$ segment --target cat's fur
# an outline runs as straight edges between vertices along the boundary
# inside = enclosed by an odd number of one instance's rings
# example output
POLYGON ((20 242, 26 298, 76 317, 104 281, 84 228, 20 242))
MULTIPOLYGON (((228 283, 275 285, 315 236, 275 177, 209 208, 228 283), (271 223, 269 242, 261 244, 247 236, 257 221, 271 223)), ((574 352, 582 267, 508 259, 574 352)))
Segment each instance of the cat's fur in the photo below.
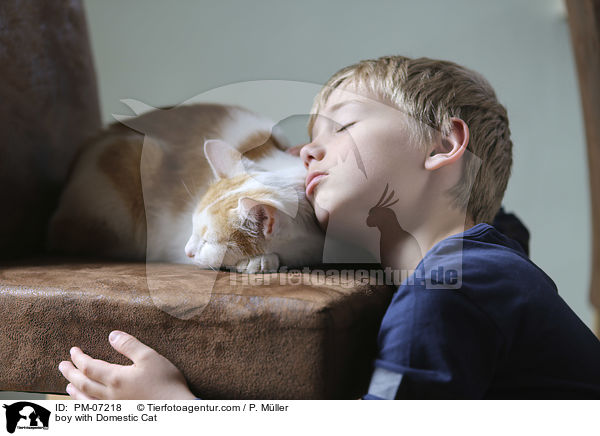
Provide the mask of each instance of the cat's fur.
POLYGON ((122 259, 191 263, 210 268, 229 267, 245 272, 274 271, 281 265, 298 266, 321 262, 323 237, 304 192, 305 169, 299 158, 285 152, 282 137, 272 133, 273 123, 241 107, 213 104, 198 104, 154 111, 126 120, 127 127, 115 124, 89 143, 78 156, 49 227, 48 246, 50 250, 76 254, 99 255, 122 259))

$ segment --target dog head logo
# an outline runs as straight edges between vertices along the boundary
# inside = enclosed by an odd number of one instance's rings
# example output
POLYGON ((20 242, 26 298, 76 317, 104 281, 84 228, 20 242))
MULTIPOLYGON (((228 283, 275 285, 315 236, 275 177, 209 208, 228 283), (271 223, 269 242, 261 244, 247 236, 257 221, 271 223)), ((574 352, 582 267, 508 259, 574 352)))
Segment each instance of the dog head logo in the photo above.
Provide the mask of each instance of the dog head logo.
POLYGON ((6 410, 6 428, 9 433, 14 433, 16 428, 33 429, 48 429, 50 416, 51 412, 43 407, 31 402, 21 401, 23 402, 17 402, 10 405, 2 405, 6 410))

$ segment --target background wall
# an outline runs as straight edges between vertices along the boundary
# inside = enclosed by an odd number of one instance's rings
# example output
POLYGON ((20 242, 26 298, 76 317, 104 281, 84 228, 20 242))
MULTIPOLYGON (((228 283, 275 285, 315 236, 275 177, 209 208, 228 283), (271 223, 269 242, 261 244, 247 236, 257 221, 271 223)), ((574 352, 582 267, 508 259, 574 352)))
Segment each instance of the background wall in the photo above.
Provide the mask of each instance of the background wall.
MULTIPOLYGON (((242 81, 272 79, 322 84, 339 68, 362 59, 388 54, 440 58, 455 61, 483 73, 491 82, 509 113, 514 144, 514 168, 504 203, 507 210, 516 212, 532 232, 531 258, 557 282, 560 293, 577 314, 591 327, 592 318, 587 296, 591 249, 586 155, 576 78, 566 16, 559 0, 484 0, 356 1, 352 0, 256 1, 182 1, 86 0, 86 6, 100 88, 103 118, 107 122, 113 120, 111 114, 131 114, 119 100, 128 98, 137 99, 153 106, 177 104, 215 88, 242 81)), ((299 87, 294 98, 308 109, 313 95, 299 87)), ((263 102, 281 101, 283 97, 274 91, 264 97, 263 102)), ((301 130, 295 129, 293 140, 301 142, 301 130)))

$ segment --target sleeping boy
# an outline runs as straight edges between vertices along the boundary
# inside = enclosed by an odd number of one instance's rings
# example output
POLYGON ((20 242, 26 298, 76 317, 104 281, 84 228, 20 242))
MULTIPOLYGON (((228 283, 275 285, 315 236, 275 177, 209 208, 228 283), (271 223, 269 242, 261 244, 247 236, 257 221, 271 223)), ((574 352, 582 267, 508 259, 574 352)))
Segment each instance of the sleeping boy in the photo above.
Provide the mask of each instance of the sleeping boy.
MULTIPOLYGON (((489 225, 499 209, 511 171, 512 149, 507 114, 488 82, 480 74, 448 61, 388 56, 359 62, 335 73, 316 97, 309 124, 310 142, 299 151, 307 170, 306 194, 327 237, 345 238, 371 252, 384 266, 402 272, 402 278, 382 321, 378 337, 378 351, 369 388, 363 399, 461 398, 600 398, 600 342, 560 297, 553 281, 529 259, 519 244, 489 225)), ((108 337, 112 346, 134 362, 127 367, 94 359, 75 347, 71 349, 71 361, 60 362, 59 369, 68 380, 67 391, 75 399, 195 399, 180 371, 171 362, 129 334, 115 331, 108 337)))

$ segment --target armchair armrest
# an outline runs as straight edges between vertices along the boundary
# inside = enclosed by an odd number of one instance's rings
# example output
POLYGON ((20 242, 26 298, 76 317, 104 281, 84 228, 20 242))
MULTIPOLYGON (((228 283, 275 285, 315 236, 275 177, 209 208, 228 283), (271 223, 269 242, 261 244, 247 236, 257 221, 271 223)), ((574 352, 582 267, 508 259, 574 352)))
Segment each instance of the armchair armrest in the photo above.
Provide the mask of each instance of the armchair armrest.
MULTIPOLYGON (((316 284, 288 284, 285 275, 273 274, 262 276, 268 284, 249 284, 247 275, 219 271, 213 290, 209 272, 185 265, 149 264, 153 280, 149 282, 146 263, 87 262, 46 259, 25 264, 6 264, 0 268, 0 304, 3 314, 3 326, 0 332, 0 389, 55 393, 63 393, 67 382, 57 370, 58 362, 69 359, 69 348, 76 345, 95 358, 123 364, 131 363, 111 348, 107 339, 110 331, 117 329, 130 333, 168 358, 183 372, 193 392, 205 399, 300 399, 355 398, 366 392, 376 351, 376 338, 380 322, 393 292, 390 287, 363 285, 353 281, 345 286, 320 281, 316 284), (157 306, 177 309, 165 311, 157 306)), ((294 283, 315 282, 307 272, 294 278, 294 283)))

